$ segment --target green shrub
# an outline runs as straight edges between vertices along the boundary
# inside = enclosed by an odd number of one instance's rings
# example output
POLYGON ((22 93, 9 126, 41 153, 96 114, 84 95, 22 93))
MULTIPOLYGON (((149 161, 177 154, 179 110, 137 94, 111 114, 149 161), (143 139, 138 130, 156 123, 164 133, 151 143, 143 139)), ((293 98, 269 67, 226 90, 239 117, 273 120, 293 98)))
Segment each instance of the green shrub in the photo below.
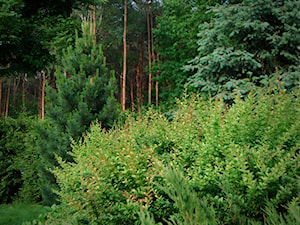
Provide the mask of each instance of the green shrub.
MULTIPOLYGON (((299 99, 280 91, 273 90, 267 94, 259 93, 258 100, 251 94, 245 102, 239 99, 235 99, 235 104, 230 108, 221 109, 221 104, 215 105, 212 113, 202 130, 204 137, 198 144, 199 154, 193 166, 186 170, 193 187, 197 189, 199 193, 209 197, 219 211, 219 217, 225 222, 236 224, 244 223, 242 217, 262 219, 262 210, 265 206, 266 199, 270 200, 276 208, 286 204, 297 194, 297 175, 299 175, 299 137, 300 131, 299 116, 299 99)), ((201 124, 206 122, 197 114, 194 119, 201 124)), ((299 91, 295 94, 299 95, 299 91)))
POLYGON ((300 203, 299 198, 295 198, 288 204, 287 209, 287 213, 283 215, 277 212, 275 208, 272 204, 269 205, 266 210, 267 218, 267 224, 270 225, 275 225, 279 224, 284 225, 289 225, 300 224, 300 203))
POLYGON ((38 180, 39 180, 37 167, 39 166, 40 156, 39 152, 35 149, 35 142, 38 136, 34 128, 38 122, 35 118, 24 115, 19 115, 16 119, 12 118, 8 118, 4 120, 0 120, 0 130, 1 134, 0 141, 0 177, 1 181, 0 188, 0 203, 9 203, 15 200, 26 202, 38 202, 40 197, 38 186, 38 180))
MULTIPOLYGON (((216 218, 215 211, 212 205, 208 205, 207 199, 199 199, 197 194, 186 181, 181 173, 177 171, 172 168, 165 168, 164 171, 165 184, 159 187, 174 201, 175 206, 179 209, 179 212, 171 216, 167 222, 169 224, 180 224, 184 225, 199 224, 216 224, 216 218)), ((144 221, 146 221, 147 217, 143 217, 144 212, 140 212, 140 217, 142 224, 146 225, 144 221)), ((155 224, 153 218, 151 223, 149 220, 150 224, 155 224)), ((151 216, 148 215, 148 218, 151 218, 151 216)))
POLYGON ((16 153, 17 155, 16 148, 18 144, 20 146, 19 140, 15 139, 15 131, 18 127, 21 129, 15 120, 9 118, 6 120, 0 120, 0 133, 1 131, 0 140, 0 177, 1 181, 0 186, 0 197, 1 203, 10 203, 17 194, 20 187, 22 183, 20 171, 16 170, 13 166, 13 163, 16 153))
POLYGON ((289 215, 285 207, 299 194, 299 169, 300 125, 299 90, 290 93, 271 87, 267 92, 260 91, 249 95, 246 101, 236 97, 232 106, 228 106, 222 101, 205 102, 196 96, 178 103, 178 109, 171 123, 159 113, 151 111, 137 118, 129 117, 126 123, 109 131, 101 129, 99 124, 94 124, 89 134, 85 136, 81 144, 74 144, 72 154, 75 163, 59 161, 61 168, 54 169, 60 188, 59 195, 62 203, 59 212, 50 216, 48 222, 52 222, 71 220, 70 224, 151 224, 159 223, 180 224, 260 224, 264 222, 268 209, 275 210, 278 215, 289 215))
MULTIPOLYGON (((168 201, 158 194, 153 187, 153 180, 159 174, 159 170, 157 149, 164 138, 166 138, 164 130, 168 128, 170 124, 164 117, 156 113, 150 111, 144 116, 137 119, 131 117, 127 121, 121 128, 116 128, 110 131, 102 130, 99 124, 94 124, 91 129, 90 133, 84 137, 84 142, 78 145, 74 144, 72 153, 75 163, 67 163, 59 159, 59 163, 62 168, 54 170, 61 191, 57 192, 65 209, 77 217, 77 221, 85 221, 92 224, 132 224, 137 223, 138 219, 137 213, 142 208, 154 208, 166 203, 168 201)), ((156 216, 163 212, 156 210, 151 211, 157 211, 156 216)), ((53 221, 59 221, 56 217, 53 221)))
MULTIPOLYGON (((187 184, 197 192, 199 199, 205 199, 214 207, 219 223, 232 224, 244 224, 264 221, 264 210, 268 202, 280 213, 286 213, 285 207, 299 192, 298 184, 300 171, 299 162, 299 138, 300 132, 299 115, 299 90, 290 94, 272 87, 267 93, 250 94, 245 101, 235 97, 235 104, 231 107, 224 105, 222 101, 216 101, 208 104, 202 101, 193 101, 182 103, 173 123, 176 127, 172 133, 176 135, 172 151, 169 157, 172 159, 170 163, 178 170, 183 172, 187 184)), ((175 181, 165 178, 165 188, 169 185, 177 186, 175 181)), ((176 195, 185 195, 185 192, 176 191, 176 195)), ((163 177, 168 177, 168 174, 162 174, 163 177)))

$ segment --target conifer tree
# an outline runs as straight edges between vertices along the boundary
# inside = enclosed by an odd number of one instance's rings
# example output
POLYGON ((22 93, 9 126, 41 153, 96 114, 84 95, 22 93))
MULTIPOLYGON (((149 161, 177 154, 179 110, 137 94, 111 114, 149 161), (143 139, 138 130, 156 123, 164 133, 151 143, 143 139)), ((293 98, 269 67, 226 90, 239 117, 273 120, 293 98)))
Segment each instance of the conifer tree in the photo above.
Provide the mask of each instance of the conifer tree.
POLYGON ((289 0, 285 1, 277 0, 246 0, 241 3, 230 5, 225 5, 213 8, 211 12, 215 14, 214 20, 210 23, 206 23, 200 26, 198 45, 198 54, 186 68, 194 71, 194 75, 190 78, 190 86, 201 92, 222 96, 225 100, 229 101, 233 99, 232 92, 237 89, 242 95, 246 95, 258 86, 264 86, 273 77, 282 81, 285 89, 290 90, 294 88, 299 80, 300 32, 299 12, 300 8, 299 0, 289 0))
POLYGON ((113 72, 109 71, 106 65, 106 59, 103 53, 101 45, 97 44, 92 34, 89 34, 89 24, 85 21, 82 25, 83 35, 81 38, 76 35, 75 46, 69 46, 63 53, 63 55, 59 61, 61 65, 56 67, 56 90, 47 85, 46 90, 46 120, 44 126, 40 128, 40 147, 43 157, 43 164, 41 170, 41 190, 43 199, 45 204, 54 204, 57 196, 52 192, 56 187, 56 181, 49 169, 57 166, 56 155, 67 161, 73 161, 70 153, 72 141, 77 142, 88 129, 93 121, 99 121, 104 128, 110 128, 117 117, 118 109, 118 105, 114 96, 117 90, 116 80, 113 72))

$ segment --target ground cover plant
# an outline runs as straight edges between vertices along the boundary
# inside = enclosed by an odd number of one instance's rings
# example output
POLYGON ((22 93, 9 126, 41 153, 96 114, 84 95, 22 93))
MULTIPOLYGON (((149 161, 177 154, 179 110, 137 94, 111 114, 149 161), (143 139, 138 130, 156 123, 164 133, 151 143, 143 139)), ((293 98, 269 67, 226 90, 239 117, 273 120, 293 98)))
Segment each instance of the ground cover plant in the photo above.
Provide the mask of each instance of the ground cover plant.
POLYGON ((108 131, 101 128, 101 124, 94 124, 89 132, 80 144, 74 144, 72 154, 74 162, 65 162, 58 158, 61 167, 53 171, 57 178, 60 188, 57 193, 61 200, 61 205, 56 207, 48 216, 47 224, 55 224, 63 222, 70 224, 237 224, 275 224, 280 221, 290 224, 299 222, 299 168, 299 136, 300 132, 299 117, 299 90, 289 93, 275 87, 268 90, 250 94, 245 101, 236 96, 233 106, 228 106, 221 100, 207 102, 195 96, 184 100, 178 103, 178 109, 171 121, 159 113, 151 110, 143 116, 129 117, 125 124, 108 131))
POLYGON ((41 214, 45 213, 48 210, 44 207, 39 205, 31 205, 27 204, 13 203, 15 204, 10 204, 0 205, 0 224, 3 225, 21 225, 23 222, 32 220, 36 218, 41 214))

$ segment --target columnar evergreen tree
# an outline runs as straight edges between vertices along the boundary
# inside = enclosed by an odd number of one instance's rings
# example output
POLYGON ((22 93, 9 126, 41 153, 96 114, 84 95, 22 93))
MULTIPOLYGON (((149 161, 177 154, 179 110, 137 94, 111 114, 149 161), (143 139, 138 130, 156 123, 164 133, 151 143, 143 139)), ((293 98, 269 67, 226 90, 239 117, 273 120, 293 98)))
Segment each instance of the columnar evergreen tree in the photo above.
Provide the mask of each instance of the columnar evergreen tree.
POLYGON ((55 195, 52 190, 57 186, 55 180, 49 169, 57 165, 55 154, 68 161, 73 161, 70 153, 71 147, 71 139, 76 142, 80 139, 82 135, 89 129, 91 122, 98 120, 104 128, 111 128, 117 116, 118 110, 118 105, 114 96, 117 90, 116 81, 113 72, 109 71, 106 65, 106 60, 101 47, 94 39, 94 35, 89 34, 89 27, 88 23, 83 23, 82 27, 83 33, 83 37, 76 36, 75 47, 69 46, 63 54, 60 60, 61 65, 56 67, 56 89, 51 88, 50 86, 46 87, 46 120, 45 125, 41 129, 40 147, 43 155, 44 164, 41 170, 43 179, 41 185, 43 199, 46 204, 50 204, 54 203, 55 195))
POLYGON ((241 3, 234 5, 225 5, 211 9, 215 15, 215 19, 210 23, 203 24, 200 28, 199 39, 198 56, 194 58, 192 65, 186 67, 189 69, 194 69, 195 73, 190 81, 190 85, 203 92, 211 92, 212 94, 221 93, 225 99, 232 99, 232 90, 238 88, 242 94, 247 94, 252 89, 266 81, 274 74, 280 75, 280 79, 284 81, 284 85, 289 89, 293 86, 299 77, 300 47, 300 24, 299 16, 300 4, 299 0, 246 0, 241 3))

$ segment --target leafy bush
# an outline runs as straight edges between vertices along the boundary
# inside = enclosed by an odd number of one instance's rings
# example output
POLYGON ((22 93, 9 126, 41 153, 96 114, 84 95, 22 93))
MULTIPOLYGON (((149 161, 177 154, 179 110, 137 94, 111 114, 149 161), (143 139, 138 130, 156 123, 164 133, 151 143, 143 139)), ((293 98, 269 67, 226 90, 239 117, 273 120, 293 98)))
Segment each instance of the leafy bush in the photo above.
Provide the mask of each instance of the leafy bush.
MULTIPOLYGON (((167 222, 169 224, 180 224, 184 225, 199 224, 216 224, 216 218, 215 211, 213 206, 209 206, 207 201, 204 199, 199 199, 196 191, 191 188, 184 178, 180 172, 175 170, 172 168, 165 168, 164 172, 166 183, 160 187, 163 191, 167 193, 174 202, 174 203, 179 210, 179 212, 171 216, 167 222)), ((156 224, 154 220, 149 213, 143 211, 139 213, 140 219, 143 225, 150 224, 156 224)))
POLYGON ((99 124, 94 124, 90 132, 79 145, 74 143, 72 153, 74 163, 66 162, 59 158, 60 167, 54 170, 61 190, 57 193, 60 197, 62 203, 57 213, 53 213, 48 220, 49 224, 69 220, 71 224, 140 224, 139 217, 143 224, 167 223, 174 224, 200 224, 243 224, 261 224, 268 214, 272 219, 281 214, 291 215, 285 207, 299 195, 299 181, 300 169, 299 165, 300 129, 299 90, 290 93, 271 87, 267 92, 252 93, 245 101, 236 96, 233 106, 228 106, 221 100, 206 102, 195 96, 178 103, 178 109, 171 123, 161 115, 150 110, 147 114, 136 118, 130 117, 124 125, 108 131, 101 129, 99 124))
POLYGON ((266 210, 267 218, 267 224, 270 225, 278 225, 276 224, 287 225, 300 224, 300 205, 299 198, 297 198, 295 199, 289 203, 287 207, 288 213, 284 215, 278 213, 273 205, 270 204, 267 208, 266 210))
MULTIPOLYGON (((257 95, 251 94, 246 101, 235 97, 235 104, 231 107, 225 106, 222 101, 216 101, 209 104, 199 101, 192 101, 188 104, 183 103, 174 123, 177 127, 174 132, 177 136, 173 151, 170 155, 172 165, 178 170, 183 172, 187 184, 196 191, 200 199, 205 199, 213 206, 219 222, 230 224, 245 224, 249 222, 264 220, 264 210, 268 202, 282 214, 287 210, 283 207, 299 194, 299 137, 300 131, 299 116, 299 90, 289 95, 285 91, 270 89, 267 94, 261 92, 257 95), (196 124, 198 128, 187 130, 196 124), (183 139, 194 140, 189 142, 183 139)), ((176 188, 176 182, 166 179, 166 185, 172 185, 176 188)), ((176 195, 181 195, 186 197, 186 193, 177 191, 176 195)), ((164 177, 169 176, 165 173, 164 177)))
MULTIPOLYGON (((109 131, 100 128, 100 124, 94 124, 91 129, 90 133, 84 137, 84 142, 78 145, 73 145, 72 155, 75 162, 71 163, 64 162, 59 158, 59 162, 62 169, 53 170, 61 190, 57 193, 61 197, 62 205, 65 206, 64 210, 70 212, 72 222, 76 216, 78 221, 94 224, 135 224, 138 220, 137 212, 142 208, 157 207, 168 202, 163 197, 158 195, 157 191, 153 187, 153 179, 159 174, 157 162, 158 156, 156 152, 158 145, 165 136, 164 131, 169 126, 169 122, 162 116, 156 113, 150 111, 147 115, 136 119, 132 117, 120 128, 109 131)), ((47 222, 58 222, 58 217, 54 217, 47 222)), ((156 210, 158 215, 164 212, 156 210)), ((64 220, 65 216, 60 219, 64 220)))
MULTIPOLYGON (((190 189, 190 185, 185 182, 181 173, 173 169, 165 168, 165 178, 166 182, 165 185, 160 187, 163 190, 174 200, 174 202, 180 210, 180 213, 170 216, 169 220, 166 220, 167 224, 180 225, 203 224, 209 224, 213 225, 220 224, 225 224, 222 222, 219 223, 215 215, 215 211, 213 206, 208 204, 205 199, 199 199, 195 192, 190 189)), ((264 211, 264 223, 262 224, 275 225, 279 224, 290 225, 299 224, 300 220, 300 204, 298 196, 292 200, 286 207, 288 213, 279 213, 271 202, 267 202, 267 207, 264 211)), ((142 225, 160 225, 163 223, 156 223, 152 215, 147 212, 141 211, 139 214, 142 225)), ((238 221, 242 224, 258 225, 263 223, 247 217, 247 221, 238 221)))
POLYGON ((22 182, 21 179, 21 175, 20 171, 16 170, 13 165, 14 158, 16 154, 16 147, 19 143, 15 137, 15 129, 17 129, 18 125, 16 125, 15 120, 11 119, 5 120, 0 120, 0 124, 1 128, 0 129, 1 133, 0 138, 1 136, 0 145, 1 150, 0 153, 0 176, 1 180, 0 187, 0 195, 1 203, 10 203, 17 194, 22 182))
POLYGON ((17 119, 9 118, 0 121, 0 130, 1 134, 0 143, 0 177, 1 181, 0 188, 0 203, 9 203, 15 200, 26 202, 38 202, 40 199, 40 195, 38 185, 38 168, 40 161, 40 155, 35 146, 38 135, 35 131, 34 127, 38 124, 36 119, 25 115, 20 115, 17 119))

